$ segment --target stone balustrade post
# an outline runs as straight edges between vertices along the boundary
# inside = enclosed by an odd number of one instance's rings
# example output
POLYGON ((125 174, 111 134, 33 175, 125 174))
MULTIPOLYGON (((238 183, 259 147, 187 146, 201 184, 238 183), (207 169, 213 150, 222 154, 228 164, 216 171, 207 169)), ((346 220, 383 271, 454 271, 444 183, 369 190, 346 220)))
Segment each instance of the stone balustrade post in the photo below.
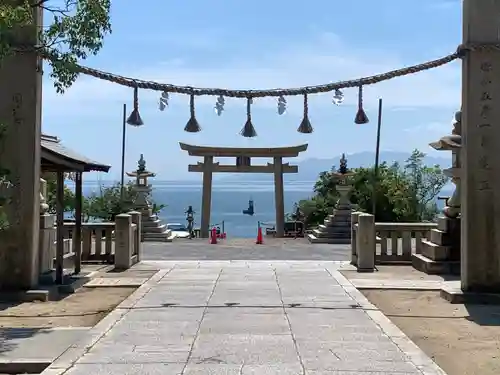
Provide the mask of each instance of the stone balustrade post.
POLYGON ((356 234, 357 264, 357 268, 358 272, 373 272, 375 267, 376 238, 375 225, 375 217, 373 215, 363 213, 358 215, 358 229, 356 234))
POLYGON ((135 251, 137 256, 136 260, 137 260, 138 263, 141 259, 141 244, 143 240, 142 235, 142 214, 136 211, 132 211, 128 213, 131 217, 131 219, 132 223, 136 225, 137 229, 135 236, 133 238, 135 251))
POLYGON ((46 214, 40 216, 40 223, 39 246, 39 271, 40 275, 42 275, 52 271, 55 254, 56 229, 55 225, 56 219, 56 215, 46 214))
POLYGON ((357 265, 357 246, 356 233, 357 231, 355 227, 358 223, 358 219, 361 212, 355 212, 351 213, 351 264, 353 265, 357 265))
POLYGON ((133 247, 132 228, 132 216, 128 214, 120 214, 115 217, 115 268, 117 269, 124 270, 129 269, 132 265, 132 251, 133 247))

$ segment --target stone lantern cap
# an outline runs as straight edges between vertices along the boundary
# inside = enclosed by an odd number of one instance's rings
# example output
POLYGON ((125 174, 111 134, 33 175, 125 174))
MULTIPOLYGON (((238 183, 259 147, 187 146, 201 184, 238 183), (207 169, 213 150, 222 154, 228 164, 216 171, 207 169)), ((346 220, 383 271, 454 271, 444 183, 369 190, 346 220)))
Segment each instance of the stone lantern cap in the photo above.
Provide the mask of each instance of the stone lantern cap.
POLYGON ((461 119, 462 115, 461 111, 457 111, 455 115, 452 134, 442 137, 438 141, 430 143, 429 145, 436 150, 440 151, 444 150, 449 151, 453 151, 462 148, 461 125, 461 119))
POLYGON ((346 178, 355 174, 354 172, 348 169, 347 164, 347 160, 344 153, 343 153, 341 158, 340 161, 340 165, 337 171, 331 173, 335 176, 341 179, 346 178))
POLYGON ((151 172, 146 169, 146 161, 142 153, 139 160, 138 161, 138 167, 136 171, 130 172, 126 172, 127 176, 132 177, 142 178, 147 177, 155 177, 156 175, 155 173, 151 172))

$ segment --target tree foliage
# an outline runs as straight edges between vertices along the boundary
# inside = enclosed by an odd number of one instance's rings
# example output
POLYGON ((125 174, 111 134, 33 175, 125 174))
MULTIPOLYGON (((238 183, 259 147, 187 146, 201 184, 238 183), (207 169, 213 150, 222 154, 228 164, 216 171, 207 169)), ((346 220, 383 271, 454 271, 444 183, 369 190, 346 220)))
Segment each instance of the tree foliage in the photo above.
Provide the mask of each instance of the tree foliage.
MULTIPOLYGON (((114 221, 116 215, 130 211, 133 207, 133 202, 136 200, 137 196, 133 183, 129 183, 124 186, 124 194, 122 200, 121 193, 121 185, 118 183, 107 187, 101 186, 98 192, 94 192, 87 197, 82 197, 82 220, 85 221, 93 220, 114 221)), ((43 176, 47 182, 47 192, 46 203, 48 204, 50 213, 55 214, 57 202, 56 197, 56 191, 57 183, 55 177, 51 174, 47 174, 43 176)), ((76 198, 74 193, 70 188, 64 185, 64 201, 63 205, 65 213, 71 213, 74 217, 76 205, 76 198)), ((167 205, 152 202, 153 212, 158 213, 167 205)))
POLYGON ((104 37, 111 32, 110 15, 111 0, 23 0, 0 4, 0 60, 17 52, 34 49, 46 58, 51 68, 50 76, 57 90, 62 92, 74 83, 78 75, 74 65, 80 60, 85 60, 88 56, 97 54, 102 47, 104 37), (34 16, 40 9, 44 12, 44 21, 38 35, 39 43, 35 46, 31 46, 19 37, 23 35, 22 29, 31 34, 35 25, 34 16))
MULTIPOLYGON (((415 149, 404 165, 382 163, 379 167, 377 180, 375 176, 375 167, 354 169, 356 173, 353 179, 353 189, 351 193, 351 202, 362 212, 373 213, 373 194, 375 186, 376 213, 376 220, 383 222, 411 222, 432 220, 438 212, 435 199, 448 180, 439 166, 426 166, 423 161, 425 154, 415 149)), ((322 172, 314 186, 315 195, 309 199, 298 202, 300 208, 305 217, 306 225, 311 226, 319 224, 331 213, 339 196, 336 188, 337 180, 331 172, 322 172)))

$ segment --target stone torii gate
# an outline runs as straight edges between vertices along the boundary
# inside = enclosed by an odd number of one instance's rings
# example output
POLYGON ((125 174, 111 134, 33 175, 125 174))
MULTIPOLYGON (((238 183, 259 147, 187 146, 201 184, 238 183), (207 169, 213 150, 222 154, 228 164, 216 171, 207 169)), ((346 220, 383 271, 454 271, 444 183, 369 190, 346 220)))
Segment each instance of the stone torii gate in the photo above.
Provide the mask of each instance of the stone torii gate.
POLYGON ((203 183, 201 225, 200 231, 202 238, 208 238, 210 221, 211 205, 212 183, 213 173, 274 173, 275 195, 276 223, 276 237, 284 237, 284 225, 285 217, 283 173, 298 173, 298 167, 287 163, 283 163, 283 158, 288 157, 297 157, 299 153, 307 150, 308 144, 289 147, 263 148, 241 148, 219 147, 197 146, 180 143, 180 148, 185 151, 191 156, 204 157, 203 161, 196 164, 190 164, 188 167, 189 172, 198 172, 203 173, 203 183), (226 165, 222 165, 218 162, 214 162, 214 157, 236 157, 236 164, 226 165), (256 157, 273 158, 273 163, 267 163, 267 165, 251 165, 251 159, 256 157))

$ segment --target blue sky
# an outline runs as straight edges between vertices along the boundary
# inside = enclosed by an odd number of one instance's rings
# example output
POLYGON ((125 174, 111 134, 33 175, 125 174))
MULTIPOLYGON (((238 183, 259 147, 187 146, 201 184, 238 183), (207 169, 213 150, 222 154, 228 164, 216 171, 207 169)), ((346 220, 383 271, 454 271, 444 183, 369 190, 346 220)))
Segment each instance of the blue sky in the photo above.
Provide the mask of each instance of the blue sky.
MULTIPOLYGON (((351 0, 347 1, 317 0, 311 2, 254 0, 250 2, 221 0, 204 1, 200 0, 181 1, 147 0, 148 6, 137 7, 135 1, 113 1, 112 15, 113 33, 107 37, 100 55, 86 60, 85 65, 123 75, 175 84, 208 87, 247 88, 273 88, 320 84, 375 74, 440 57, 454 51, 461 40, 461 0, 351 0)), ((353 121, 356 110, 357 90, 344 90, 345 102, 340 108, 331 103, 331 94, 310 96, 310 119, 316 132, 310 135, 298 134, 296 130, 302 118, 302 98, 288 98, 288 112, 280 117, 277 113, 275 98, 256 100, 252 108, 253 122, 259 136, 248 140, 238 134, 245 121, 245 100, 227 98, 225 111, 220 118, 212 111, 216 97, 197 98, 196 113, 203 131, 196 134, 185 133, 183 129, 189 117, 189 97, 171 94, 170 107, 162 113, 158 109, 159 92, 140 91, 140 110, 145 126, 138 128, 128 127, 126 169, 133 170, 140 153, 144 153, 149 168, 163 179, 188 179, 187 164, 198 161, 180 152, 178 142, 224 146, 263 147, 309 143, 309 148, 302 158, 329 158, 337 155, 374 149, 378 98, 382 96, 384 103, 381 149, 403 151, 417 148, 432 153, 427 144, 450 132, 452 118, 460 103, 460 63, 456 62, 441 68, 365 88, 365 107, 371 123, 357 126, 353 121)), ((63 95, 56 94, 48 77, 44 82, 43 132, 60 137, 66 145, 91 158, 113 166, 109 177, 118 179, 120 173, 121 123, 123 102, 132 107, 132 90, 83 76, 63 95)))

